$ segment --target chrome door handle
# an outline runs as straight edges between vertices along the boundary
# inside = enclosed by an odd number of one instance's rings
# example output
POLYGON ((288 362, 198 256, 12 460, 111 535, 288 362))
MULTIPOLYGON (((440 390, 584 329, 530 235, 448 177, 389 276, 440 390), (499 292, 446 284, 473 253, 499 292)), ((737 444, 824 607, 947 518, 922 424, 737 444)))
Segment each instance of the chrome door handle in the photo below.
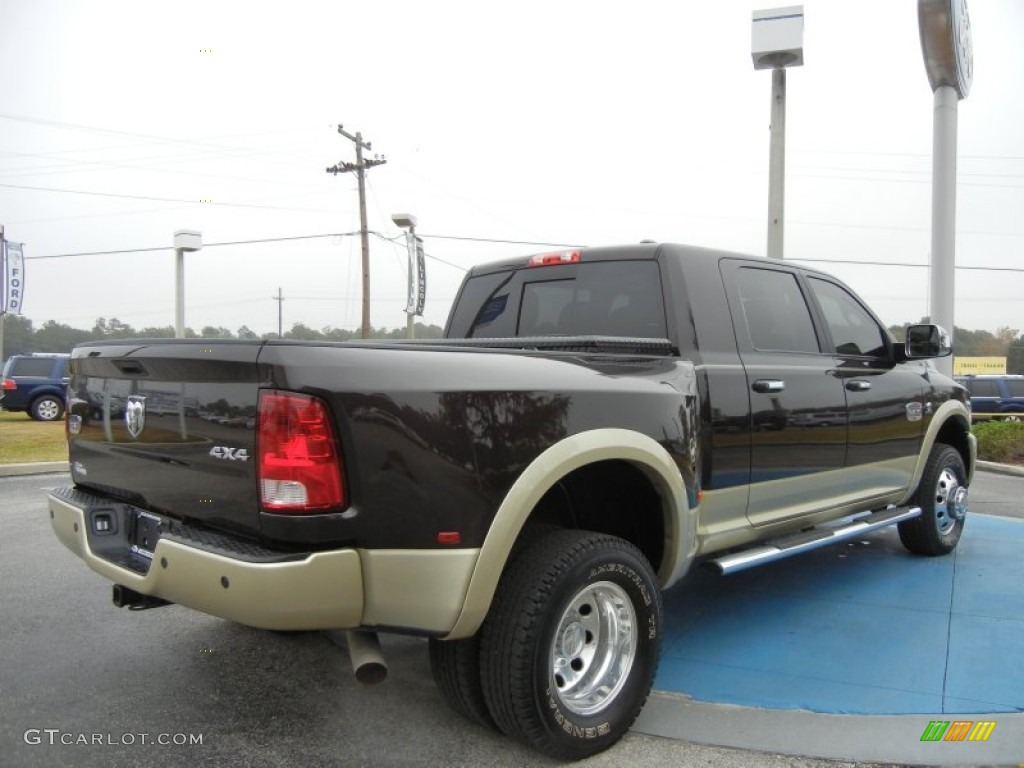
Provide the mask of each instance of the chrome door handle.
POLYGON ((847 390, 855 392, 861 392, 870 390, 872 384, 868 381, 855 379, 847 382, 845 386, 847 390))
POLYGON ((778 393, 784 391, 785 387, 785 382, 781 380, 767 379, 760 379, 753 382, 752 388, 755 392, 762 393, 778 393))

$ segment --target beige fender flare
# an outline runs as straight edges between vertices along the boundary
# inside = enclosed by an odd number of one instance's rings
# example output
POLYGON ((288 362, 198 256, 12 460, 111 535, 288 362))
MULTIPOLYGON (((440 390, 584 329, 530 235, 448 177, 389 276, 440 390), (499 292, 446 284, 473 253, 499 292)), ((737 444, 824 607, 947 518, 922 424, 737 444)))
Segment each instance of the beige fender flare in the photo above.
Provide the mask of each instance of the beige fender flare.
POLYGON ((579 433, 563 440, 544 451, 519 476, 501 503, 482 546, 458 620, 447 637, 451 639, 470 637, 478 630, 488 611, 500 577, 513 546, 524 524, 544 494, 562 478, 580 467, 604 460, 624 460, 639 468, 651 481, 662 500, 666 542, 658 579, 663 588, 675 583, 685 573, 695 551, 695 526, 680 470, 667 451, 652 438, 631 430, 608 428, 579 433))
POLYGON ((955 400, 948 400, 939 406, 929 424, 923 439, 914 473, 906 494, 899 504, 905 504, 913 497, 916 492, 933 447, 938 440, 939 431, 951 420, 962 420, 967 432, 967 444, 969 455, 965 462, 968 475, 967 480, 970 484, 977 461, 977 443, 974 435, 970 433, 971 414, 962 402, 955 400))

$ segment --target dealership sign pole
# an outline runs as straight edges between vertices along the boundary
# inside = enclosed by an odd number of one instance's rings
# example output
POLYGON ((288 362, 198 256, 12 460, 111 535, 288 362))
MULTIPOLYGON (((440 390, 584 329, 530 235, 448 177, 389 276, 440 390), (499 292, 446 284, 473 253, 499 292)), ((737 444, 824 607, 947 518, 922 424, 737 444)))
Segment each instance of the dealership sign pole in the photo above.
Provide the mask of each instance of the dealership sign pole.
MULTIPOLYGON (((952 334, 954 330, 956 181, 958 101, 968 96, 973 78, 973 58, 967 0, 918 0, 918 11, 921 46, 928 78, 934 94, 933 109, 933 176, 929 312, 931 321, 945 328, 952 334)), ((937 369, 952 376, 953 364, 951 357, 935 360, 937 369)))

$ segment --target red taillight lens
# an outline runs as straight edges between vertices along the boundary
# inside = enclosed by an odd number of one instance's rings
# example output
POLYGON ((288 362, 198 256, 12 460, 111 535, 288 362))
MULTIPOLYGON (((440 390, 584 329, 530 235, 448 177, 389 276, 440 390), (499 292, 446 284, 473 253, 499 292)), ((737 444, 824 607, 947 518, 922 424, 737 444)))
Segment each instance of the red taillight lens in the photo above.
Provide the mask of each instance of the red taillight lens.
POLYGON ((578 263, 581 259, 581 251, 566 251, 557 253, 539 254, 531 257, 528 262, 529 267, 558 265, 563 264, 578 263))
POLYGON ((262 507, 269 512, 296 513, 330 511, 343 507, 345 503, 342 470, 333 428, 325 404, 315 397, 276 391, 264 391, 260 393, 258 436, 260 497, 262 507))
POLYGON ((9 378, 5 378, 2 382, 2 390, 9 391, 17 389, 17 385, 15 381, 9 378))

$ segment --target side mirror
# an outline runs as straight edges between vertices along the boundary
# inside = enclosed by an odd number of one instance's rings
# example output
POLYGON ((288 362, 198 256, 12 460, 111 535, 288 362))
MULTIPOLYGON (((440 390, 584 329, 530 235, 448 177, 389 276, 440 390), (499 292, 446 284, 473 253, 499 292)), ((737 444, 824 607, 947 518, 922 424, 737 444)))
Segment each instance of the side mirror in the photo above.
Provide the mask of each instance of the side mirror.
POLYGON ((952 352, 952 347, 950 335, 946 330, 939 326, 930 324, 908 325, 904 350, 904 357, 909 360, 924 359, 949 356, 952 352))

